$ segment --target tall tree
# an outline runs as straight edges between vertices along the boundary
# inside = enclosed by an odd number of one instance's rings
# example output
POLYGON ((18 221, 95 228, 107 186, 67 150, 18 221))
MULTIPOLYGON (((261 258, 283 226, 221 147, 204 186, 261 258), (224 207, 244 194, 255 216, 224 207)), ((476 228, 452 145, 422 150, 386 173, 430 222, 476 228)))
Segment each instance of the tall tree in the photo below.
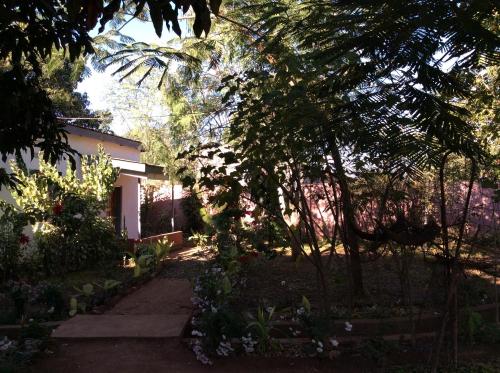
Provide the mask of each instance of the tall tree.
MULTIPOLYGON (((162 34, 163 25, 180 35, 181 31, 178 20, 179 12, 186 13, 191 7, 195 15, 193 30, 198 37, 210 30, 210 11, 217 13, 221 0, 210 1, 210 7, 205 0, 177 0, 160 2, 156 0, 135 0, 131 2, 120 0, 91 0, 83 2, 79 0, 70 0, 62 2, 57 0, 40 1, 34 0, 22 1, 8 0, 0 3, 0 62, 8 68, 0 70, 0 95, 5 98, 0 107, 0 137, 10 141, 0 141, 0 153, 4 159, 9 154, 16 153, 20 155, 22 151, 29 150, 33 153, 35 145, 41 149, 46 159, 55 162, 62 153, 71 151, 65 140, 64 125, 56 121, 52 102, 41 85, 40 80, 42 72, 41 62, 50 56, 54 48, 68 52, 72 61, 83 55, 93 53, 92 40, 88 33, 100 22, 100 32, 104 31, 107 22, 119 18, 118 14, 130 11, 132 15, 141 15, 147 6, 155 30, 158 35, 162 34)), ((0 184, 8 181, 5 171, 1 169, 0 184)))
MULTIPOLYGON (((230 138, 240 157, 238 176, 260 174, 274 177, 275 170, 281 170, 283 179, 293 186, 292 179, 287 178, 288 166, 298 166, 298 175, 318 175, 318 171, 331 172, 339 186, 344 227, 344 242, 351 258, 352 279, 355 292, 361 293, 363 288, 361 270, 359 239, 382 241, 389 238, 402 241, 403 237, 395 235, 382 225, 372 232, 363 232, 357 224, 349 177, 359 166, 350 160, 365 160, 363 168, 383 170, 394 177, 406 177, 417 174, 422 168, 440 164, 442 152, 451 151, 479 161, 484 159, 485 153, 474 137, 475 125, 469 111, 457 104, 458 99, 471 96, 471 91, 460 76, 462 72, 496 63, 499 58, 499 38, 485 26, 498 9, 494 2, 477 1, 459 2, 414 0, 410 3, 375 1, 361 4, 356 1, 335 1, 255 3, 245 8, 243 12, 261 15, 261 20, 254 25, 259 36, 256 42, 264 45, 263 53, 270 57, 261 69, 252 69, 228 79, 227 94, 233 114, 230 138)), ((435 227, 429 226, 427 239, 437 232, 435 227)))
POLYGON ((42 73, 41 86, 47 93, 52 102, 55 115, 65 123, 74 123, 81 126, 102 130, 109 131, 109 124, 113 118, 106 112, 95 112, 89 109, 90 102, 88 100, 86 95, 76 91, 78 83, 90 75, 89 69, 85 65, 85 60, 81 57, 72 62, 64 56, 62 52, 56 52, 41 65, 42 69, 42 73), (87 120, 82 118, 90 118, 87 120))

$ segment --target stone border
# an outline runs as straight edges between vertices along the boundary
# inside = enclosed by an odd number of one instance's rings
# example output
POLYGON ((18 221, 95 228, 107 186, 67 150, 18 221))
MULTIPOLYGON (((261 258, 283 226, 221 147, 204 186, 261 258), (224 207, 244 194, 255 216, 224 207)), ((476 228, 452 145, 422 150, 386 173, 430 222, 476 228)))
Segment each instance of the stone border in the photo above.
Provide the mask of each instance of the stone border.
MULTIPOLYGON (((404 340, 411 341, 414 335, 417 339, 422 339, 431 338, 435 336, 441 322, 441 314, 436 315, 430 312, 422 313, 420 318, 416 314, 415 321, 415 335, 411 331, 411 325, 409 317, 402 317, 371 319, 352 319, 348 321, 353 325, 351 332, 346 331, 341 327, 335 334, 336 338, 339 342, 350 343, 358 343, 364 340, 372 338, 382 338, 389 341, 395 341, 404 340)), ((480 313, 487 321, 496 322, 495 317, 495 313, 499 310, 500 304, 493 303, 474 307, 470 310, 480 313)), ((273 338, 282 344, 289 345, 308 343, 311 342, 311 338, 302 337, 292 338, 277 338, 273 338)), ((300 323, 286 320, 279 320, 272 322, 272 326, 284 328, 293 327, 295 328, 300 327, 300 323)), ((184 336, 183 341, 188 343, 196 339, 190 336, 184 336)), ((241 343, 236 338, 232 343, 241 343)), ((339 319, 336 323, 342 323, 344 319, 339 319)))

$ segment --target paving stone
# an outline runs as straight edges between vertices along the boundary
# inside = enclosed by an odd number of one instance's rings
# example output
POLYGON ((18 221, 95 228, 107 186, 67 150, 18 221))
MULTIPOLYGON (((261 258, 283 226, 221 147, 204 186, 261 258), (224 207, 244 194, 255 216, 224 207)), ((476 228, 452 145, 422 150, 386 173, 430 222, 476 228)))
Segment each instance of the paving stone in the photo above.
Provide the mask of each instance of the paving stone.
POLYGON ((53 333, 52 337, 60 339, 112 338, 165 338, 180 337, 189 319, 190 314, 167 315, 163 314, 159 315, 104 315, 78 315, 60 325, 53 333))
POLYGON ((52 334, 53 338, 66 339, 114 338, 171 338, 180 337, 191 315, 192 309, 191 299, 192 293, 190 282, 185 279, 155 278, 119 301, 112 309, 101 315, 78 315, 62 323, 52 334))
POLYGON ((190 282, 185 279, 159 278, 155 278, 137 290, 120 300, 112 309, 107 311, 106 314, 118 314, 127 315, 134 314, 138 315, 145 314, 191 314, 192 310, 192 304, 191 300, 192 294, 192 290, 190 282))

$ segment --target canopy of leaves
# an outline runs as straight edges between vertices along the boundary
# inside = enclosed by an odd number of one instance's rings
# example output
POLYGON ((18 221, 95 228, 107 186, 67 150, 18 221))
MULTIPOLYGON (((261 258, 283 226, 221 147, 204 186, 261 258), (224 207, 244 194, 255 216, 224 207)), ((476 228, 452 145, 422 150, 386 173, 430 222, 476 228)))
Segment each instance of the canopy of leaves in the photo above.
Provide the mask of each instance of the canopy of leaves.
MULTIPOLYGON (((64 140, 65 136, 62 124, 55 121, 53 104, 41 84, 40 77, 42 72, 41 63, 50 56, 54 49, 67 51, 72 62, 82 55, 93 53, 92 40, 88 33, 100 22, 100 32, 104 31, 106 24, 122 13, 128 12, 139 17, 147 8, 157 34, 161 36, 163 23, 179 35, 181 31, 177 17, 180 12, 186 13, 191 7, 195 15, 193 29, 197 37, 210 29, 210 11, 217 14, 221 0, 210 0, 209 4, 204 0, 175 0, 171 1, 149 0, 136 0, 129 2, 122 0, 89 0, 45 1, 31 0, 23 1, 7 0, 0 3, 0 59, 4 68, 0 72, 0 96, 5 97, 1 104, 0 125, 0 154, 4 157, 10 153, 19 153, 29 149, 33 153, 35 144, 41 149, 47 159, 54 160, 62 153, 70 150, 64 140)), ((0 170, 0 184, 7 180, 4 170, 0 170)))
POLYGON ((484 1, 449 2, 439 1, 384 2, 325 1, 298 1, 258 2, 243 8, 241 12, 258 16, 252 26, 257 37, 252 45, 267 57, 263 63, 223 79, 223 92, 227 108, 231 113, 231 124, 228 133, 233 152, 203 147, 200 153, 226 160, 221 167, 204 167, 202 182, 210 189, 219 184, 239 193, 242 184, 266 194, 263 186, 295 188, 298 179, 315 180, 339 172, 342 167, 351 175, 364 171, 380 171, 392 177, 415 177, 426 168, 439 163, 444 152, 451 152, 484 162, 487 152, 476 136, 480 123, 461 102, 474 96, 472 87, 463 77, 464 72, 481 70, 500 62, 500 40, 496 31, 489 26, 499 7, 494 2, 484 1))
POLYGON ((274 56, 274 63, 258 71, 248 71, 229 82, 226 98, 234 96, 234 138, 245 139, 241 147, 249 151, 248 147, 254 140, 260 146, 281 146, 265 139, 272 135, 282 144, 321 148, 334 138, 339 146, 347 146, 359 154, 370 154, 371 162, 377 164, 392 162, 391 168, 399 172, 434 161, 444 149, 479 158, 484 154, 472 135, 477 126, 466 109, 455 103, 458 99, 471 96, 470 86, 459 76, 461 72, 499 62, 500 38, 483 24, 498 10, 494 2, 474 1, 457 3, 419 0, 404 4, 397 2, 373 2, 360 4, 356 1, 282 2, 270 4, 264 3, 250 6, 247 10, 262 15, 258 31, 266 45, 264 52, 274 56))

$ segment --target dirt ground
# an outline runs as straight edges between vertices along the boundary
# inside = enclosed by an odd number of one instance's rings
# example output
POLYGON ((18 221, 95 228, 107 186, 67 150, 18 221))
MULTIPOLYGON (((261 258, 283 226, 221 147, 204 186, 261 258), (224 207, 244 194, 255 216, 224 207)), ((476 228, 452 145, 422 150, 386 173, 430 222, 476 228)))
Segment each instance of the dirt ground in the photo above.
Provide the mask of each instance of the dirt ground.
POLYGON ((204 366, 196 360, 195 355, 185 346, 178 341, 154 341, 123 340, 115 341, 76 342, 60 345, 55 357, 41 361, 31 372, 76 373, 134 373, 141 372, 146 373, 167 372, 171 373, 226 372, 311 372, 331 372, 335 371, 350 372, 359 372, 360 370, 350 369, 343 363, 332 364, 332 362, 306 359, 298 360, 293 360, 278 358, 257 358, 245 357, 234 359, 224 359, 215 362, 214 366, 204 366), (336 364, 339 370, 335 369, 336 364))
MULTIPOLYGON (((208 373, 212 372, 229 373, 253 373, 257 372, 268 373, 293 373, 326 372, 349 373, 382 372, 426 372, 422 366, 427 358, 427 354, 419 353, 400 352, 390 355, 385 367, 366 357, 359 355, 342 355, 334 360, 311 358, 299 358, 295 359, 276 357, 268 358, 245 356, 215 360, 213 366, 204 366, 196 360, 194 355, 187 347, 176 340, 129 340, 116 341, 92 341, 61 344, 51 358, 41 360, 31 368, 30 373, 169 373, 208 373), (384 369, 389 365, 393 366, 394 370, 384 369)), ((500 372, 500 350, 498 346, 476 346, 476 348, 462 351, 461 362, 466 365, 461 372, 500 372), (468 361, 481 366, 485 370, 473 370, 467 367, 468 361), (484 360, 484 364, 478 363, 484 360)))
MULTIPOLYGON (((295 262, 287 255, 279 255, 273 259, 258 258, 245 265, 244 270, 245 285, 239 287, 239 294, 233 302, 238 309, 255 309, 259 306, 276 307, 277 310, 292 306, 300 306, 302 296, 306 296, 314 307, 318 308, 321 300, 315 267, 305 259, 295 262)), ((339 255, 331 261, 331 266, 326 272, 330 301, 339 316, 375 318, 381 317, 404 316, 408 313, 403 296, 397 260, 390 255, 382 257, 375 261, 366 261, 363 265, 363 275, 366 294, 362 297, 350 298, 349 281, 344 255, 339 255)), ((412 259, 409 267, 412 303, 425 311, 440 309, 444 296, 444 280, 442 267, 434 263, 431 258, 424 259, 420 254, 412 259)), ((460 299, 463 304, 476 305, 494 302, 495 289, 491 278, 484 277, 478 271, 470 272, 463 282, 460 299)), ((328 262, 325 256, 324 263, 328 262)))

